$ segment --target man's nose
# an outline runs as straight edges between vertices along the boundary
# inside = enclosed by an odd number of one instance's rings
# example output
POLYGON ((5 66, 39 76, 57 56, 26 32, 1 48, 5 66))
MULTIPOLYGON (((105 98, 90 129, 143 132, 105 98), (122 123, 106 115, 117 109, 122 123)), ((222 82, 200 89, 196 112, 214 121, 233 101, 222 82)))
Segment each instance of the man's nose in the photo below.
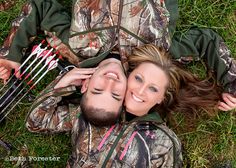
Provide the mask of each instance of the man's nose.
POLYGON ((105 85, 105 86, 107 90, 111 90, 115 85, 115 82, 116 84, 117 80, 113 78, 107 78, 105 85))

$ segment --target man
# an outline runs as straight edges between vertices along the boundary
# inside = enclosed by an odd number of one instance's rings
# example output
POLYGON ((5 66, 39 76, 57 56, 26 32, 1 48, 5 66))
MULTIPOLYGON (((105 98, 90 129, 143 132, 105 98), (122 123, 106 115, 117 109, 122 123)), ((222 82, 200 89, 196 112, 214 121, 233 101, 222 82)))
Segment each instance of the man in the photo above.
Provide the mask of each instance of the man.
MULTIPOLYGON (((127 55, 129 55, 132 48, 147 43, 152 43, 162 47, 170 51, 175 59, 183 63, 187 60, 194 60, 205 59, 209 68, 216 72, 219 83, 223 86, 225 91, 222 95, 224 101, 219 103, 219 109, 226 111, 236 107, 235 87, 236 83, 236 68, 235 63, 230 56, 229 51, 221 38, 216 33, 211 30, 205 29, 193 29, 189 31, 183 37, 177 34, 173 34, 178 16, 178 10, 177 1, 173 0, 159 1, 132 1, 130 4, 128 0, 119 1, 117 0, 108 1, 98 0, 94 1, 80 0, 73 1, 72 20, 66 13, 65 9, 54 0, 32 0, 23 7, 23 11, 20 17, 14 21, 11 33, 2 48, 0 57, 5 59, 0 59, 0 78, 6 81, 9 77, 11 69, 17 69, 24 53, 24 50, 37 35, 39 29, 44 31, 48 37, 47 39, 50 44, 58 49, 63 56, 76 66, 85 67, 89 66, 85 60, 85 65, 82 60, 89 59, 97 59, 102 60, 101 55, 112 50, 118 51, 122 58, 122 63, 125 63, 127 55)), ((20 75, 16 74, 17 78, 20 75)))
MULTIPOLYGON (((87 109, 83 111, 87 113, 83 114, 88 121, 97 126, 110 125, 114 124, 119 119, 122 108, 124 97, 125 95, 127 79, 125 75, 123 67, 119 59, 117 59, 118 54, 110 54, 107 58, 99 63, 97 68, 75 68, 63 76, 56 80, 50 85, 50 89, 46 89, 47 91, 44 96, 44 92, 41 96, 45 98, 58 93, 61 97, 61 94, 66 95, 76 92, 75 86, 82 86, 80 91, 83 95, 84 104, 87 109)), ((61 123, 55 124, 56 119, 58 118, 62 120, 70 114, 67 112, 68 108, 70 112, 71 111, 70 107, 66 104, 64 108, 57 108, 57 103, 61 102, 61 99, 53 97, 41 105, 45 107, 45 103, 49 104, 53 101, 55 105, 53 108, 47 109, 42 108, 36 115, 33 111, 30 117, 33 121, 35 118, 38 120, 37 116, 41 113, 45 113, 44 119, 48 120, 46 121, 42 120, 40 123, 32 121, 33 122, 28 122, 28 127, 33 130, 37 128, 39 124, 46 127, 44 124, 48 125, 49 120, 50 116, 46 115, 53 115, 54 111, 59 114, 55 116, 55 120, 53 119, 50 120, 52 128, 48 127, 49 131, 51 129, 55 131, 59 128, 62 132, 61 126, 67 130, 68 125, 64 125, 61 123), (60 113, 64 118, 58 117, 60 113)), ((38 98, 32 107, 35 108, 35 104, 39 104, 42 100, 38 98)), ((68 129, 71 130, 71 124, 68 129)), ((71 120, 70 123, 74 123, 71 120)))

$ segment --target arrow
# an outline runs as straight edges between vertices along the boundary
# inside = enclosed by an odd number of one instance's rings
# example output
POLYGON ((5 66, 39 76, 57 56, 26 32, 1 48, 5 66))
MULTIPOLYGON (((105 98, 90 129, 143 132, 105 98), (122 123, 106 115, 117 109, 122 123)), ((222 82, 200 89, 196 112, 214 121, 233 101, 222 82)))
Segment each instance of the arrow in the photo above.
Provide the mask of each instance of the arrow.
MULTIPOLYGON (((24 79, 24 80, 21 81, 19 85, 15 88, 1 104, 0 106, 1 108, 3 104, 4 106, 4 103, 8 101, 8 100, 16 91, 22 84, 24 81, 26 79, 34 72, 39 65, 41 65, 42 62, 48 57, 51 52, 52 52, 53 48, 49 50, 46 55, 38 54, 37 55, 35 60, 34 58, 34 60, 20 75, 20 79, 29 69, 36 61, 37 60, 42 57, 43 57, 37 64, 24 79)), ((8 90, 1 96, 0 101, 4 95, 5 96, 10 89, 14 86, 19 79, 17 79, 8 89, 8 90)))
MULTIPOLYGON (((48 62, 48 66, 49 65, 47 69, 40 77, 29 89, 16 103, 16 104, 11 107, 8 111, 0 120, 0 122, 6 117, 23 98, 28 94, 30 90, 32 90, 43 77, 51 70, 57 67, 59 59, 60 59, 60 56, 57 60, 53 60, 52 58, 52 60, 48 62)), ((23 91, 24 89, 25 91, 25 86, 22 90, 21 88, 21 92, 20 90, 18 93, 11 101, 1 112, 1 114, 4 113, 4 112, 10 105, 23 91)), ((27 84, 33 83, 32 82, 32 80, 30 80, 27 84)))

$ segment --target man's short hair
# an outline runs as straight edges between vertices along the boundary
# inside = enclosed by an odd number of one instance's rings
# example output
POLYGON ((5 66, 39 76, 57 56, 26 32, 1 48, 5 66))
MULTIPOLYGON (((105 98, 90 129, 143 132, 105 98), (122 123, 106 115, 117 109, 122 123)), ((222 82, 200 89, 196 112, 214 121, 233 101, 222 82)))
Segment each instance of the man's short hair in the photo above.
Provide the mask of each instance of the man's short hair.
POLYGON ((121 107, 116 111, 108 111, 104 109, 98 108, 92 106, 87 104, 87 99, 86 93, 84 93, 81 100, 80 105, 81 111, 84 118, 89 122, 94 125, 99 126, 106 126, 115 124, 119 118, 122 110, 122 104, 121 107))

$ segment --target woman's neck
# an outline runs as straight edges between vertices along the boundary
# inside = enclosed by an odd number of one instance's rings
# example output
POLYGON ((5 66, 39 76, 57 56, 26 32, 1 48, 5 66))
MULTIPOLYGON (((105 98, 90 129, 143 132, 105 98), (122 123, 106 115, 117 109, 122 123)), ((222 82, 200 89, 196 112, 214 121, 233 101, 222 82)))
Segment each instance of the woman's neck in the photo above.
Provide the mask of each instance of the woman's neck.
POLYGON ((127 112, 126 112, 125 115, 126 113, 125 117, 126 115, 126 121, 130 121, 137 117, 139 117, 131 113, 127 112))

